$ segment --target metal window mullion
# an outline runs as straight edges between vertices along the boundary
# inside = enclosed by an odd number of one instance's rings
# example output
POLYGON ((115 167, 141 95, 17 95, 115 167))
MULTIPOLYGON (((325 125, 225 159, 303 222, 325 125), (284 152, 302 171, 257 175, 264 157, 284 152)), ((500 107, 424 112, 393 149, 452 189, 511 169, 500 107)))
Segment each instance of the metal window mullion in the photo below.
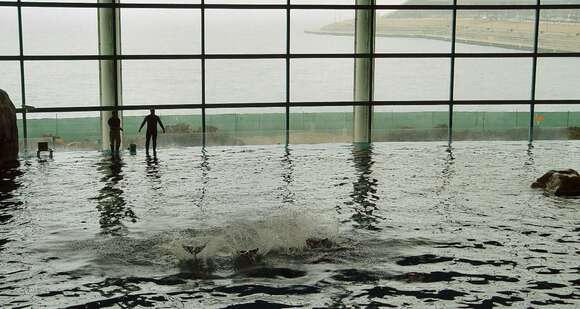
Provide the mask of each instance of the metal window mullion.
POLYGON ((286 85, 286 96, 285 119, 285 144, 289 146, 290 140, 290 63, 291 39, 290 35, 291 19, 290 0, 287 0, 286 17, 286 85))
POLYGON ((454 106, 454 93, 455 85, 454 87, 455 79, 455 63, 456 41, 457 15, 457 0, 454 0, 453 3, 452 17, 451 38, 451 43, 450 66, 450 75, 449 96, 448 135, 448 145, 450 148, 453 141, 453 128, 454 106))
MULTIPOLYGON (((114 79, 113 79, 115 99, 114 102, 114 106, 117 108, 119 107, 119 61, 119 57, 118 42, 119 38, 118 37, 118 33, 119 27, 117 18, 119 13, 120 8, 113 8, 112 12, 113 34, 113 55, 115 59, 113 62, 114 79)), ((117 3, 118 0, 114 0, 114 3, 117 3)))
POLYGON ((201 0, 201 61, 201 101, 202 131, 202 146, 205 147, 206 145, 206 107, 205 109, 206 101, 206 86, 205 81, 206 83, 205 64, 205 26, 205 0, 201 0))
MULTIPOLYGON (((372 5, 340 4, 294 4, 290 5, 286 4, 209 4, 171 3, 122 3, 110 4, 96 3, 44 1, 40 2, 36 1, 28 1, 21 4, 13 1, 0 1, 0 7, 22 6, 25 7, 49 7, 72 8, 135 8, 158 9, 198 9, 204 6, 209 9, 285 9, 289 6, 291 9, 308 10, 362 10, 374 9, 372 5)), ((563 3, 559 4, 463 4, 459 5, 441 4, 418 4, 410 5, 406 4, 378 5, 374 6, 375 9, 384 10, 451 10, 455 7, 461 10, 531 10, 539 7, 543 9, 580 9, 580 4, 570 4, 563 3)))
POLYGON ((528 140, 528 144, 531 145, 534 139, 534 128, 535 108, 536 92, 537 72, 538 50, 539 40, 540 10, 540 0, 537 0, 537 5, 535 12, 535 23, 534 42, 532 64, 532 69, 531 90, 530 97, 531 95, 530 108, 529 133, 528 140))
MULTIPOLYGON (((285 52, 278 54, 207 54, 203 55, 199 54, 157 54, 125 55, 121 54, 116 56, 110 55, 29 55, 21 56, 17 55, 7 56, 0 55, 0 62, 5 61, 65 61, 110 60, 198 60, 203 58, 216 60, 229 59, 285 59, 289 57, 285 52)), ((483 52, 475 53, 456 53, 452 57, 457 58, 530 58, 536 56, 539 58, 580 58, 580 52, 566 52, 552 53, 540 52, 536 53, 532 52, 490 53, 483 52)), ((290 54, 289 59, 346 59, 367 58, 372 55, 370 53, 346 53, 316 54, 290 54)), ((415 59, 438 58, 451 58, 452 53, 378 53, 374 52, 372 56, 376 59, 381 58, 389 59, 396 58, 415 59)))
POLYGON ((27 122, 26 94, 25 77, 24 57, 23 38, 22 13, 21 0, 18 0, 17 5, 18 25, 19 47, 19 59, 21 91, 22 122, 23 130, 24 151, 27 152, 28 137, 27 122))
POLYGON ((369 100, 368 127, 369 136, 368 139, 368 143, 372 142, 372 123, 374 110, 373 106, 374 98, 374 71, 375 59, 374 55, 375 49, 375 41, 376 9, 376 1, 374 0, 371 2, 372 8, 370 13, 371 15, 371 20, 370 31, 369 36, 371 36, 370 40, 369 61, 369 67, 370 65, 369 74, 369 92, 368 96, 369 100))
MULTIPOLYGON (((168 110, 177 109, 202 109, 202 104, 155 104, 153 105, 120 105, 119 107, 109 106, 85 106, 63 107, 43 107, 37 108, 27 111, 28 113, 78 112, 97 111, 128 110, 148 110, 152 108, 168 110)), ((318 107, 341 106, 370 106, 369 101, 366 100, 362 101, 311 101, 290 102, 290 107, 318 107)), ((287 102, 266 102, 258 103, 229 102, 225 103, 208 104, 206 108, 216 109, 231 108, 257 108, 278 107, 282 108, 286 106, 287 102)), ((448 106, 451 100, 432 100, 396 101, 384 101, 377 100, 373 101, 373 106, 448 106)), ((488 105, 492 106, 511 105, 529 105, 531 101, 529 98, 525 100, 453 100, 454 105, 459 106, 488 105)), ((580 105, 580 99, 553 99, 549 100, 535 100, 536 104, 549 105, 567 104, 574 105, 580 105)), ((23 108, 17 108, 17 113, 23 113, 23 108)))

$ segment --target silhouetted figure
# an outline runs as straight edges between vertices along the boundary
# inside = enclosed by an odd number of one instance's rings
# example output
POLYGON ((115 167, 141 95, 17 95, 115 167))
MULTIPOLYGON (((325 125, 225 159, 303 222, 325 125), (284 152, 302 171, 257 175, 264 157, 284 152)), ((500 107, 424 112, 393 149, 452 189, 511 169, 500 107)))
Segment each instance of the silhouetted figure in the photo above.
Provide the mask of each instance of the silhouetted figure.
POLYGON ((118 115, 118 111, 113 111, 112 117, 108 120, 108 124, 110 128, 110 144, 112 157, 118 156, 121 142, 121 131, 123 130, 121 127, 121 121, 118 115))
POLYGON ((159 117, 155 115, 155 110, 151 109, 149 115, 145 117, 139 129, 139 133, 144 126, 147 122, 146 141, 146 155, 149 155, 149 149, 150 141, 152 138, 153 146, 153 152, 156 156, 157 134, 157 124, 159 124, 165 134, 165 129, 159 117))

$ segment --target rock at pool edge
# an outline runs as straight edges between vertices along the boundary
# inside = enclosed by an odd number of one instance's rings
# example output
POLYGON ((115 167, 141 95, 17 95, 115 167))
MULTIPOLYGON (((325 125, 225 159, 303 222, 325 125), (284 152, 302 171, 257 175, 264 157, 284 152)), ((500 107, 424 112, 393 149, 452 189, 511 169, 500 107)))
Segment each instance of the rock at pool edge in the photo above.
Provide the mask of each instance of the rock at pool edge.
POLYGON ((572 169, 568 169, 566 170, 551 170, 546 173, 535 181, 531 186, 533 188, 540 188, 549 193, 559 196, 580 196, 580 176, 578 172, 572 169))
POLYGON ((16 112, 16 108, 5 91, 0 88, 0 166, 9 165, 17 161, 18 153, 19 152, 18 135, 16 112))

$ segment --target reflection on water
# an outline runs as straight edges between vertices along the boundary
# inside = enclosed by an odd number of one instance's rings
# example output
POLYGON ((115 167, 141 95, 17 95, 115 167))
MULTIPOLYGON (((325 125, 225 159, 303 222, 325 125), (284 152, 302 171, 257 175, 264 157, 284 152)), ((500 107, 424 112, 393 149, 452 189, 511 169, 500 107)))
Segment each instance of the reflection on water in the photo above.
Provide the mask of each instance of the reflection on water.
POLYGON ((525 165, 529 166, 533 166, 534 164, 534 155, 533 148, 534 148, 532 144, 529 144, 527 149, 526 151, 527 157, 527 161, 526 159, 525 165))
POLYGON ((13 197, 13 191, 17 190, 21 184, 17 179, 24 173, 17 167, 13 167, 11 168, 0 168, 0 202, 9 199, 13 197))
POLYGON ((441 172, 439 177, 441 181, 439 186, 435 188, 434 193, 439 197, 439 201, 435 207, 437 210, 438 214, 444 218, 443 222, 448 222, 452 220, 449 214, 451 206, 457 204, 455 195, 449 193, 449 189, 451 182, 455 175, 456 171, 454 167, 455 163, 455 158, 452 147, 448 146, 446 150, 446 155, 444 159, 443 168, 441 172))
MULTIPOLYGON (((0 226, 2 226, 9 222, 13 217, 12 210, 24 204, 15 197, 15 191, 21 187, 21 181, 20 179, 23 173, 18 167, 10 167, 6 168, 0 168, 0 226)), ((0 251, 4 250, 4 245, 10 241, 5 233, 0 233, 0 251)))
POLYGON ((282 165, 282 180, 283 184, 282 193, 282 202, 292 204, 295 202, 295 195, 290 188, 294 180, 293 178, 294 168, 294 164, 291 155, 291 150, 287 145, 286 147, 281 161, 282 165))
POLYGON ((149 185, 148 191, 152 193, 153 198, 161 203, 164 201, 164 193, 165 189, 164 179, 162 179, 162 172, 160 163, 162 163, 155 154, 154 156, 146 156, 145 164, 145 177, 149 185))
POLYGON ((194 200, 194 205, 200 208, 202 207, 205 200, 206 195, 209 182, 209 173, 210 169, 209 160, 209 156, 206 148, 204 146, 201 151, 201 163, 199 167, 201 171, 201 185, 199 197, 196 202, 194 200))
POLYGON ((446 154, 444 168, 441 173, 442 183, 441 190, 443 190, 447 187, 449 186, 451 178, 455 174, 455 170, 453 168, 453 164, 454 166, 455 159, 452 147, 448 147, 446 150, 447 156, 446 154))
POLYGON ((99 222, 103 234, 118 235, 123 235, 127 233, 127 229, 123 221, 137 222, 137 217, 133 210, 128 206, 124 196, 124 192, 121 187, 120 183, 124 178, 122 170, 126 163, 119 159, 107 159, 102 159, 97 168, 104 176, 100 179, 104 186, 99 191, 99 195, 96 199, 98 203, 97 208, 100 214, 99 222))
POLYGON ((160 178, 159 171, 159 161, 157 157, 156 156, 150 157, 152 156, 147 156, 146 159, 146 173, 147 177, 155 179, 159 179, 160 178))
POLYGON ((355 227, 363 229, 374 230, 381 230, 376 225, 382 218, 374 213, 378 209, 377 204, 379 197, 376 195, 377 191, 378 180, 372 177, 373 172, 371 167, 374 165, 373 156, 373 150, 372 145, 366 144, 354 144, 352 152, 352 161, 354 165, 356 175, 356 179, 353 185, 353 192, 349 195, 352 199, 352 203, 346 202, 351 205, 355 213, 352 215, 352 219, 356 222, 355 227))

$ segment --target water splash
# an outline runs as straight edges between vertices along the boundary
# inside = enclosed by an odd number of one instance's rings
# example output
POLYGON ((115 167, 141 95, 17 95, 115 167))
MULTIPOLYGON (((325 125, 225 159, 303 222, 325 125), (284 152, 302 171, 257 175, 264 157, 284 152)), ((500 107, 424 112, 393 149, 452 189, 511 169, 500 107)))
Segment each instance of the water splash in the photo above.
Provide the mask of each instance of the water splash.
POLYGON ((266 255, 273 251, 286 254, 303 251, 307 247, 306 240, 310 238, 326 238, 334 242, 338 235, 338 221, 325 221, 321 218, 311 216, 295 211, 281 211, 261 220, 252 222, 244 221, 233 222, 219 229, 203 231, 191 235, 189 239, 177 239, 166 246, 179 260, 192 259, 193 255, 183 247, 190 246, 196 247, 205 245, 205 247, 196 257, 200 259, 205 259, 222 256, 235 256, 241 251, 258 248, 261 255, 266 255))

